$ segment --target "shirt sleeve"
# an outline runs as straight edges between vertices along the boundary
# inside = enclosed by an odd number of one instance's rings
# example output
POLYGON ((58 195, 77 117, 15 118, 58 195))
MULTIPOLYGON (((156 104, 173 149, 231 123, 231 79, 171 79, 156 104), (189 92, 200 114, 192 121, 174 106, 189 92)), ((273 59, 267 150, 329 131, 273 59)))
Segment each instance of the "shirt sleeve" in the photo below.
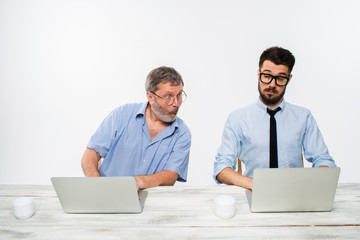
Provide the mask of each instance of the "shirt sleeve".
POLYGON ((87 146, 89 148, 95 150, 98 154, 99 152, 100 156, 105 158, 113 142, 117 135, 119 130, 119 126, 121 126, 120 120, 121 109, 123 108, 118 108, 114 110, 103 120, 103 121, 98 128, 94 134, 91 138, 87 146))
POLYGON ((235 170, 236 164, 237 156, 239 156, 240 150, 240 139, 237 137, 241 129, 237 129, 233 123, 233 115, 230 115, 227 120, 225 124, 222 138, 222 142, 218 150, 214 164, 214 173, 213 177, 216 183, 220 184, 216 177, 224 168, 229 167, 235 170))
POLYGON ((329 154, 328 149, 325 143, 322 135, 314 118, 311 113, 307 116, 306 129, 304 136, 303 143, 304 152, 304 156, 307 161, 311 162, 313 167, 318 167, 324 165, 331 167, 336 167, 335 162, 329 154))
POLYGON ((166 170, 170 170, 176 172, 179 176, 177 181, 184 182, 186 182, 187 178, 188 166, 190 152, 191 142, 191 133, 190 131, 186 126, 185 129, 179 136, 173 148, 173 150, 167 163, 164 169, 166 170))

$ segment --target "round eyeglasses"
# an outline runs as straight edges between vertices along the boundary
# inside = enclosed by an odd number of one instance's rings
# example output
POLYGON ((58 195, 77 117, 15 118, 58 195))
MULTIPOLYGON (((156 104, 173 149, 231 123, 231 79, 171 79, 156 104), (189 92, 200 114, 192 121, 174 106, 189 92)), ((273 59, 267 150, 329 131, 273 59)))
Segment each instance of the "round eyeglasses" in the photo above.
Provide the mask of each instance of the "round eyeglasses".
MULTIPOLYGON (((158 95, 154 92, 151 91, 152 95, 153 94, 159 98, 163 99, 167 105, 172 105, 174 103, 175 99, 175 97, 173 96, 168 95, 164 97, 162 97, 158 95)), ((183 90, 180 94, 176 95, 176 97, 177 101, 181 104, 182 103, 186 100, 187 96, 185 92, 183 90)))
POLYGON ((270 74, 264 73, 260 73, 260 81, 263 83, 267 84, 271 83, 271 82, 274 78, 275 80, 276 85, 281 86, 286 86, 288 84, 289 80, 289 78, 284 76, 274 76, 270 74))

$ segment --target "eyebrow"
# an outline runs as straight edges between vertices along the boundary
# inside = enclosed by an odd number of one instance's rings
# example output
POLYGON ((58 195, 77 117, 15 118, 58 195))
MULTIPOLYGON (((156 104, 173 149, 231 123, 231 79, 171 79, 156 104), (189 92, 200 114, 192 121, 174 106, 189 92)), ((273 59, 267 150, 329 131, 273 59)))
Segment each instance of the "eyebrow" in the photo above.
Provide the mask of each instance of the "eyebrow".
MULTIPOLYGON (((166 95, 173 95, 173 93, 169 91, 168 92, 167 90, 166 95)), ((183 91, 182 89, 181 91, 175 94, 176 96, 182 93, 183 91)))
MULTIPOLYGON (((288 74, 284 73, 285 72, 281 72, 277 75, 280 76, 278 75, 283 75, 287 77, 288 77, 288 74)), ((263 72, 269 73, 273 73, 269 70, 265 70, 267 69, 263 70, 263 72)))

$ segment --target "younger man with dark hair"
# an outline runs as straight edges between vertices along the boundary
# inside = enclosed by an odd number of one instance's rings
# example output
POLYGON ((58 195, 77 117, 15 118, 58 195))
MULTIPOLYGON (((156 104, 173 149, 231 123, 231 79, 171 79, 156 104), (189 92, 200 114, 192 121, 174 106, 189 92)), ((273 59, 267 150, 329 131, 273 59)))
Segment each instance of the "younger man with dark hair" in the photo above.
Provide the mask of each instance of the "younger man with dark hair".
POLYGON ((217 183, 223 183, 240 186, 252 190, 252 176, 255 168, 282 167, 280 168, 303 167, 302 152, 307 161, 311 162, 313 167, 335 167, 334 161, 329 154, 320 131, 314 118, 308 109, 285 102, 284 97, 286 87, 292 78, 291 72, 295 63, 295 59, 291 52, 279 47, 271 47, 263 52, 259 60, 258 81, 259 98, 255 103, 236 110, 230 114, 225 124, 221 146, 219 147, 214 166, 214 178, 217 183), (246 167, 244 175, 235 171, 237 159, 241 160, 246 167))

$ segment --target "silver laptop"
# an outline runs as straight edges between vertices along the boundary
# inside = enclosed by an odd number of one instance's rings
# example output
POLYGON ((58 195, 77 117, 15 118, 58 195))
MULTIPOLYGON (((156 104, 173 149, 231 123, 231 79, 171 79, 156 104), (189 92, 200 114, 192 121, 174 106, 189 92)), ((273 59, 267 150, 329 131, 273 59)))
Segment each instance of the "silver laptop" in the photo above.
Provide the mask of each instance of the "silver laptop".
POLYGON ((288 212, 311 211, 331 211, 335 195, 340 172, 340 168, 336 167, 326 167, 322 168, 260 168, 254 170, 253 181, 253 190, 245 190, 251 212, 288 212))
POLYGON ((51 180, 64 212, 69 213, 138 213, 142 212, 147 194, 147 191, 138 191, 136 185, 134 177, 52 177, 51 180))

